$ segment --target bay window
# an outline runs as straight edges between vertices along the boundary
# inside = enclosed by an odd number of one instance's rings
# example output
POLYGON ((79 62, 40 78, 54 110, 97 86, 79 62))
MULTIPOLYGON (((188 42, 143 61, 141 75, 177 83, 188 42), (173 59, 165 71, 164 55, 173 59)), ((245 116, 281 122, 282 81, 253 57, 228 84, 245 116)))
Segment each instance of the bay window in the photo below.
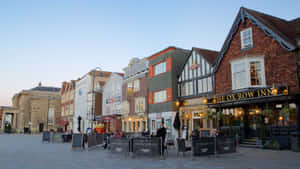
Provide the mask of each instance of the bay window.
POLYGON ((233 61, 231 62, 232 82, 232 89, 239 89, 251 87, 261 87, 265 85, 265 76, 264 63, 264 59, 262 58, 244 58, 244 59, 233 61))

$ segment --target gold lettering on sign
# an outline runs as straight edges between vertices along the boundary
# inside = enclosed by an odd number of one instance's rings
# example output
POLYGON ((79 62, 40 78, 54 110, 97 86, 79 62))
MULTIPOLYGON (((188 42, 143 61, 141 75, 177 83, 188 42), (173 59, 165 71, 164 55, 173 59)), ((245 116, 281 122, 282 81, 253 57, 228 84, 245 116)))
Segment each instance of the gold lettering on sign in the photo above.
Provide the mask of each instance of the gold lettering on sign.
POLYGON ((268 95, 268 96, 272 95, 272 89, 267 89, 268 95))
POLYGON ((254 92, 247 92, 247 94, 249 98, 254 97, 254 92))

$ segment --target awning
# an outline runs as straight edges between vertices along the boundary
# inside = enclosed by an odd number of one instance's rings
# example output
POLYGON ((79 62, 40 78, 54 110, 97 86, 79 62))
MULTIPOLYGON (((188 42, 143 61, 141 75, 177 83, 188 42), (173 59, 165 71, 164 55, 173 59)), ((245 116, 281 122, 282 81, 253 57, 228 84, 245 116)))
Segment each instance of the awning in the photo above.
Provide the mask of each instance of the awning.
POLYGON ((67 125, 69 124, 69 121, 62 121, 61 120, 60 125, 64 125, 62 126, 67 125))

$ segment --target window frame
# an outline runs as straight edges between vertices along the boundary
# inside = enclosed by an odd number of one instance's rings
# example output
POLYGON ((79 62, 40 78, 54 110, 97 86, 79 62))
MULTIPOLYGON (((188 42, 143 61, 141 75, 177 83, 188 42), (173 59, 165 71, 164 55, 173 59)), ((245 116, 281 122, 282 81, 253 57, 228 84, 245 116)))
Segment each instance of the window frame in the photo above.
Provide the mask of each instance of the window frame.
POLYGON ((243 50, 248 49, 253 47, 253 37, 252 28, 250 27, 245 29, 244 29, 240 31, 241 49, 243 50), (250 43, 249 45, 244 43, 245 38, 244 33, 248 31, 250 31, 250 43))
POLYGON ((166 70, 167 65, 166 61, 162 61, 164 62, 161 62, 157 64, 154 65, 154 76, 156 76, 164 73, 167 72, 167 68, 166 70), (161 67, 157 67, 160 66, 163 65, 165 65, 161 67), (157 72, 157 69, 161 71, 157 72), (161 69, 163 70, 160 70, 161 69))
POLYGON ((153 93, 153 102, 154 104, 166 102, 167 100, 167 90, 163 89, 165 90, 160 90, 153 93), (165 94, 165 99, 164 100, 160 100, 156 101, 156 98, 155 94, 161 93, 164 92, 165 94))
POLYGON ((266 85, 265 68, 264 61, 264 57, 254 57, 248 58, 250 57, 245 57, 245 58, 234 60, 230 62, 231 66, 231 72, 232 86, 232 90, 236 90, 248 88, 254 88, 265 87, 266 85), (235 70, 234 66, 241 63, 245 63, 246 81, 246 86, 244 87, 237 87, 235 84, 235 83, 236 82, 234 77, 235 72, 234 70, 235 70), (261 81, 262 79, 261 85, 251 85, 250 65, 251 61, 252 62, 260 62, 261 66, 261 81))

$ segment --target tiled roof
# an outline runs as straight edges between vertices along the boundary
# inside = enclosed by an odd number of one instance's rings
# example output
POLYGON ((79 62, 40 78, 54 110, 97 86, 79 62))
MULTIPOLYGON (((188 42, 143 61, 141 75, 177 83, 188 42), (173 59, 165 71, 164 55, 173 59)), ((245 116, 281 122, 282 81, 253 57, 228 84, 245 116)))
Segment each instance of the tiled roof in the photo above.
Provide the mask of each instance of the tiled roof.
POLYGON ((32 91, 42 91, 55 92, 59 92, 60 90, 60 88, 54 87, 39 86, 36 87, 29 90, 32 91))
POLYGON ((296 39, 299 38, 300 38, 300 18, 295 19, 290 21, 287 21, 283 19, 266 14, 260 12, 245 8, 242 7, 242 9, 243 9, 261 22, 266 26, 276 33, 282 38, 292 44, 296 46, 296 39))
POLYGON ((199 53, 212 65, 214 65, 216 63, 219 53, 218 51, 208 50, 209 49, 195 48, 196 47, 192 48, 195 50, 199 53))

